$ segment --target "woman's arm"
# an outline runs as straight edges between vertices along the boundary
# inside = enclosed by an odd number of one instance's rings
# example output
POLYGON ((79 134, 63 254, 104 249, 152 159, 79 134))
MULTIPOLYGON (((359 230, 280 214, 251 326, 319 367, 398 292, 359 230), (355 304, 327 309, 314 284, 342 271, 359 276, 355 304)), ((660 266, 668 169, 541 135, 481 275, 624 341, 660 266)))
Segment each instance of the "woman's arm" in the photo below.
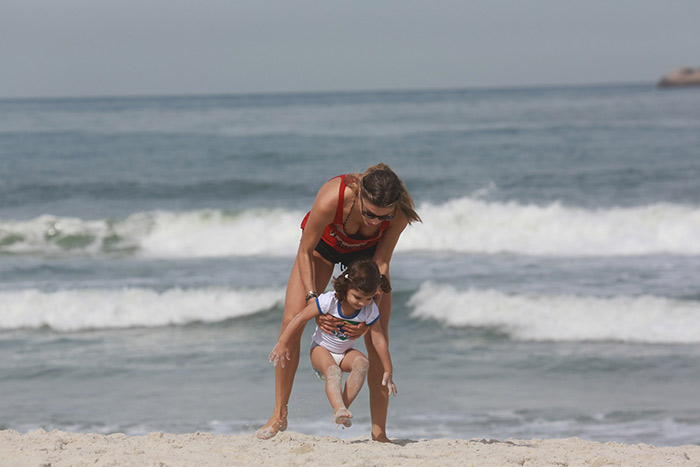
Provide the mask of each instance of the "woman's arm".
POLYGON ((275 346, 270 353, 268 359, 275 367, 279 361, 283 369, 285 366, 285 360, 291 360, 288 342, 296 332, 303 328, 306 323, 318 314, 318 308, 315 300, 308 304, 302 311, 293 318, 281 334, 275 346))
POLYGON ((381 274, 388 275, 389 265, 394 251, 400 237, 408 224, 407 220, 403 213, 399 210, 387 229, 383 233, 377 244, 374 256, 374 260, 378 266, 381 274))
MULTIPOLYGON (((373 258, 379 269, 381 274, 390 279, 389 269, 393 253, 400 237, 408 224, 407 220, 403 213, 399 210, 394 218, 391 222, 389 228, 385 230, 378 242, 376 250, 373 258)), ((381 292, 375 300, 379 305, 382 295, 381 292)))
POLYGON ((340 179, 332 179, 324 184, 319 190, 311 210, 302 234, 299 247, 297 254, 297 265, 304 287, 305 292, 323 292, 316 290, 313 253, 327 225, 331 224, 334 220, 339 199, 338 196, 340 185, 340 179))
POLYGON ((397 389, 393 379, 393 368, 387 342, 380 322, 378 319, 370 328, 370 336, 372 340, 372 343, 378 355, 383 366, 384 372, 382 380, 382 385, 387 386, 390 395, 397 395, 397 389))

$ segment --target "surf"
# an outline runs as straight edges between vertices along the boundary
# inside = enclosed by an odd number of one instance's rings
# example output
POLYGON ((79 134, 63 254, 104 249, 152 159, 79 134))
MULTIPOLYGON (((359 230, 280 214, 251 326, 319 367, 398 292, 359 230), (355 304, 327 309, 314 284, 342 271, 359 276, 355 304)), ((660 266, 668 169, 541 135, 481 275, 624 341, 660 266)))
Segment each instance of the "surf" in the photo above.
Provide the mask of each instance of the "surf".
POLYGON ((14 291, 0 291, 0 301, 3 312, 0 316, 0 330, 48 328, 60 332, 68 332, 101 329, 117 329, 143 327, 180 326, 195 323, 214 323, 263 312, 282 305, 285 291, 279 288, 237 289, 212 287, 191 289, 173 288, 160 291, 150 289, 125 287, 117 289, 89 289, 61 290, 50 292, 33 289, 14 291))
POLYGON ((700 301, 679 300, 647 295, 602 297, 534 293, 526 294, 512 294, 492 289, 482 290, 467 288, 459 289, 454 286, 425 282, 409 300, 412 318, 435 321, 446 327, 455 328, 476 328, 492 330, 514 340, 552 342, 608 342, 667 344, 691 344, 700 342, 700 301))
MULTIPOLYGON (((543 205, 488 201, 474 197, 461 197, 440 204, 422 203, 417 207, 424 223, 411 225, 402 235, 396 252, 452 252, 470 254, 508 254, 571 257, 657 255, 700 255, 700 207, 658 202, 646 206, 585 209, 554 202, 543 205)), ((305 211, 276 208, 252 208, 239 211, 209 209, 179 212, 159 210, 135 213, 123 219, 87 219, 46 215, 24 221, 0 220, 0 254, 61 256, 118 254, 152 258, 185 258, 243 256, 294 257, 301 233, 300 223, 305 211)))

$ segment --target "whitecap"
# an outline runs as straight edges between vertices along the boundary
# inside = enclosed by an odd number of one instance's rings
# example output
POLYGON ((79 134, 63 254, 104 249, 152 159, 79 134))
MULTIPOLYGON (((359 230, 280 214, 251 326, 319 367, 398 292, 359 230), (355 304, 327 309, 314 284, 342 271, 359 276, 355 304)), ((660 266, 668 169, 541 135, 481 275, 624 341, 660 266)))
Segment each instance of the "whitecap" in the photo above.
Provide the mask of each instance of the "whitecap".
POLYGON ((409 306, 413 308, 411 317, 435 320, 449 327, 469 327, 490 329, 503 333, 516 340, 531 341, 614 341, 634 343, 671 343, 684 344, 700 342, 700 303, 653 296, 631 296, 601 297, 566 295, 526 294, 511 294, 496 290, 459 290, 453 286, 425 282, 410 299, 409 306))

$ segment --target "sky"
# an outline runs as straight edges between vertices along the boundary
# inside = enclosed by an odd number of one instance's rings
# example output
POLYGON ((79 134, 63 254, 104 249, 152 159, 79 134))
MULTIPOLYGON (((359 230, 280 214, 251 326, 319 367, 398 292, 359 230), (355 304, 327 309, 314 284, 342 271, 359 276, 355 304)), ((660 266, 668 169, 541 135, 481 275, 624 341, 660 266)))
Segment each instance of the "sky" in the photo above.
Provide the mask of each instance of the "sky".
POLYGON ((665 72, 680 66, 700 66, 700 0, 347 0, 2 0, 0 7, 0 98, 33 97, 181 95, 424 89, 483 88, 616 83, 655 83, 665 72))

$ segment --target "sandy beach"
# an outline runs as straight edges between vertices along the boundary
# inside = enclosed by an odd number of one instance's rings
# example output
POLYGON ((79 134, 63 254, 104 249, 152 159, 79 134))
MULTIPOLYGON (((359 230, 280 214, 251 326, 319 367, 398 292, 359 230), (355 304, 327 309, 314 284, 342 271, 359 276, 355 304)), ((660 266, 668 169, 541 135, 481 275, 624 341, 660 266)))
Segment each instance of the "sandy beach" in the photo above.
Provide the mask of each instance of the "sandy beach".
POLYGON ((10 430, 0 431, 0 458, 3 466, 218 466, 242 465, 271 466, 325 466, 332 465, 371 466, 511 466, 549 466, 700 466, 700 445, 661 448, 643 444, 629 445, 614 442, 602 443, 586 441, 577 438, 563 439, 500 440, 477 439, 468 440, 452 439, 419 440, 395 439, 393 444, 384 444, 371 441, 364 437, 344 440, 339 438, 310 436, 293 432, 285 432, 268 441, 257 440, 253 435, 224 436, 206 433, 178 434, 153 433, 143 436, 84 434, 39 430, 24 434, 10 430))

